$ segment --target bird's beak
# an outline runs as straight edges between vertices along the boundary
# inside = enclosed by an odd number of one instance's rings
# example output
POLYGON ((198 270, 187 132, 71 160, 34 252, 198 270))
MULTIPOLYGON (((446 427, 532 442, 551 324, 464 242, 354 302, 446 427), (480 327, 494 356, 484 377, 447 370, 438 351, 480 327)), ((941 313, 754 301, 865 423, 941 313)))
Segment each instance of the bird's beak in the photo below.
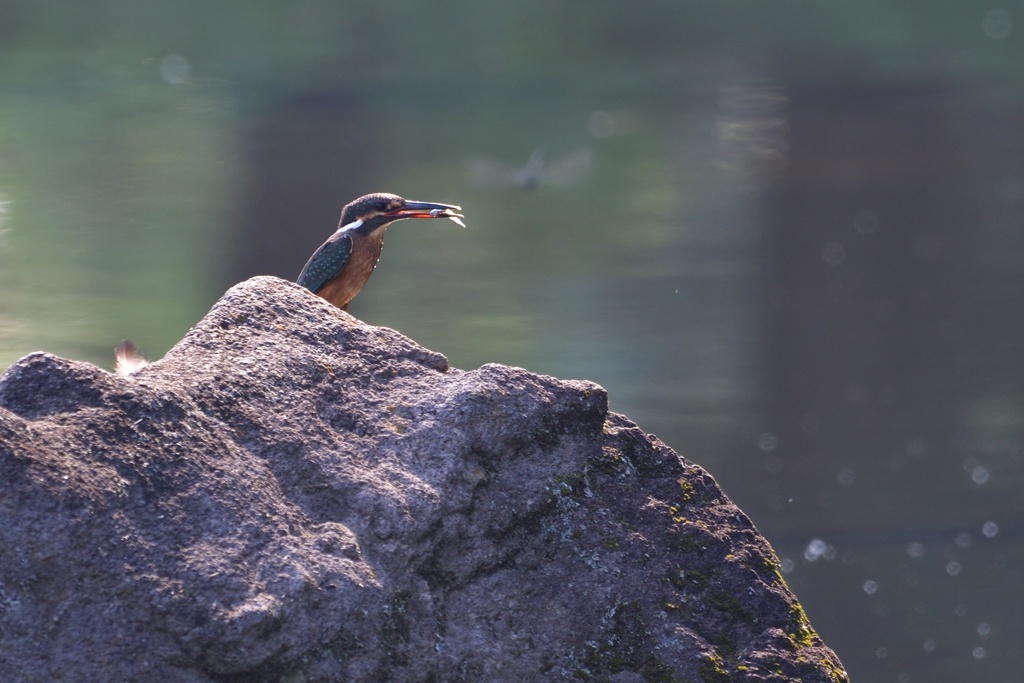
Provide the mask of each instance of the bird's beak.
POLYGON ((460 213, 461 207, 454 205, 414 201, 406 201, 402 207, 386 214, 390 217, 401 218, 448 218, 465 228, 465 224, 460 220, 465 217, 460 213))

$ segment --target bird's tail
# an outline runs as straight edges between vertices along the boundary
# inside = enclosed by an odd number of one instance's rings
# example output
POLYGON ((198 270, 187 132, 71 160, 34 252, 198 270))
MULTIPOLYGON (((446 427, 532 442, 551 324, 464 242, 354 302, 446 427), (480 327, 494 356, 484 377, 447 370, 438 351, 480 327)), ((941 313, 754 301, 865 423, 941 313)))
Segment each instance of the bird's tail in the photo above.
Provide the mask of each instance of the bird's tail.
POLYGON ((125 339, 115 348, 115 370, 117 375, 122 376, 126 376, 148 365, 148 362, 140 353, 137 346, 133 340, 129 339, 125 339))

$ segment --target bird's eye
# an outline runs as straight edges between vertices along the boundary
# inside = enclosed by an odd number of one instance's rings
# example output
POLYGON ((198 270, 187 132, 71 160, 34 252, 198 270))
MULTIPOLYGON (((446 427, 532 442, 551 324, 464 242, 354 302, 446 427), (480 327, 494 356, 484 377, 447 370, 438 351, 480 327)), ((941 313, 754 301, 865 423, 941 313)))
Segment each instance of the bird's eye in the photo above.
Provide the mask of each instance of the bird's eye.
POLYGON ((374 208, 378 211, 383 213, 386 209, 386 204, 383 202, 378 201, 374 203, 374 208))

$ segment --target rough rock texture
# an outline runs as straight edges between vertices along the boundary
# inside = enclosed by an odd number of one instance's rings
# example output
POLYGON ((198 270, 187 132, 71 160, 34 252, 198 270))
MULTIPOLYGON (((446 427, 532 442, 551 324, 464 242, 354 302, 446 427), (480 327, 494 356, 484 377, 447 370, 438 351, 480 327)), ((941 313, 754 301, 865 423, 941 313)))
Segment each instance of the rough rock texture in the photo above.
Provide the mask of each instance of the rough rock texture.
POLYGON ((772 549, 706 473, 618 414, 608 413, 605 391, 592 383, 551 379, 497 364, 465 372, 392 330, 366 325, 296 286, 275 278, 256 278, 233 288, 165 358, 124 379, 87 364, 36 352, 11 366, 0 381, 0 672, 10 681, 435 681, 846 681, 840 662, 817 636, 780 576, 772 549))

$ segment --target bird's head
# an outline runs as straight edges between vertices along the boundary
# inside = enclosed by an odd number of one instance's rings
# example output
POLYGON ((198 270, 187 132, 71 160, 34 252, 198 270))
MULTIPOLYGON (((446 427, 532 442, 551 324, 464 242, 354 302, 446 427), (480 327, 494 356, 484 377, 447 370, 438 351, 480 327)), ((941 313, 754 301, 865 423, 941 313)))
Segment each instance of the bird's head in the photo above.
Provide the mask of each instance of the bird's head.
POLYGON ((338 230, 356 230, 361 233, 366 234, 385 227, 392 222, 408 218, 447 218, 465 227, 461 220, 463 216, 457 212, 461 210, 459 206, 436 203, 407 200, 397 195, 385 193, 375 193, 358 198, 344 207, 338 230))

